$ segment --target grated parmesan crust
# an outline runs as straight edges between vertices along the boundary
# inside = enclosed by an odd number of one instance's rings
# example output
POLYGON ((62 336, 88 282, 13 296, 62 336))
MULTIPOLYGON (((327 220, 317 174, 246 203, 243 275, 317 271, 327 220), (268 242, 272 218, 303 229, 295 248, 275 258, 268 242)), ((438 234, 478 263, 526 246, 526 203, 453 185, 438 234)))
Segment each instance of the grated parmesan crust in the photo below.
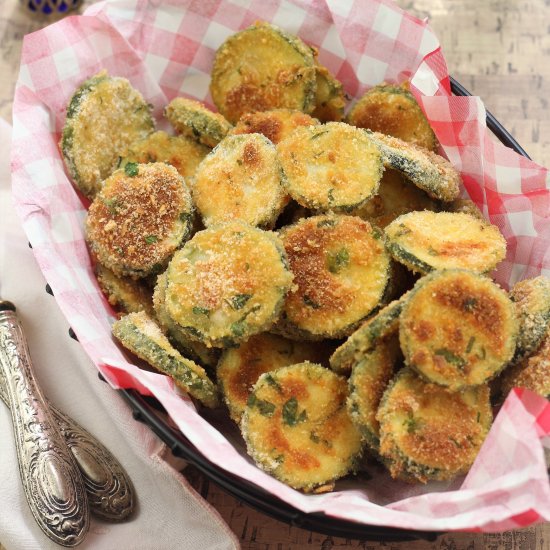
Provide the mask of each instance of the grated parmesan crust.
POLYGON ((424 378, 455 391, 471 386, 483 384, 498 374, 513 357, 518 333, 518 324, 514 306, 506 293, 490 279, 466 270, 442 270, 423 277, 416 284, 404 306, 400 318, 399 338, 406 364, 421 374, 424 378))
POLYGON ((423 482, 430 480, 447 480, 467 471, 474 461, 489 430, 492 420, 488 385, 482 385, 459 392, 452 392, 442 386, 424 381, 410 369, 405 368, 398 373, 384 393, 376 418, 380 424, 380 452, 393 477, 423 482))
POLYGON ((347 120, 349 124, 398 138, 408 143, 434 151, 437 145, 437 139, 428 121, 410 90, 407 82, 400 86, 382 84, 374 87, 361 97, 348 114, 347 120))
POLYGON ((382 158, 378 148, 363 131, 341 122, 330 122, 323 125, 300 127, 276 146, 286 178, 287 191, 301 206, 321 211, 349 211, 360 206, 368 199, 377 194, 383 170, 382 158))
POLYGON ((89 208, 86 223, 86 236, 92 253, 100 263, 113 271, 116 275, 142 278, 162 271, 172 255, 181 245, 190 232, 193 214, 193 208, 190 194, 176 169, 164 163, 126 165, 125 169, 118 169, 106 180, 102 189, 89 208))
POLYGON ((347 387, 345 379, 320 365, 304 362, 275 370, 261 375, 250 394, 241 422, 241 430, 247 446, 247 451, 260 467, 292 487, 309 492, 325 486, 355 469, 362 452, 361 434, 350 419, 345 406, 347 387))
POLYGON ((284 313, 278 328, 294 339, 297 335, 311 339, 336 338, 344 336, 353 331, 357 324, 379 307, 388 281, 390 262, 380 233, 367 222, 357 217, 330 214, 303 219, 293 226, 283 228, 281 233, 291 270, 295 277, 295 286, 288 295, 285 305, 284 313))
POLYGON ((191 339, 198 340, 209 346, 224 347, 244 341, 252 335, 269 329, 279 315, 293 278, 287 267, 287 261, 282 244, 275 234, 252 227, 239 221, 214 226, 198 233, 179 251, 175 254, 167 269, 166 309, 169 316, 191 339))
POLYGON ((228 133, 232 127, 230 123, 220 114, 212 111, 205 107, 203 103, 185 98, 179 97, 171 101, 165 109, 164 114, 176 131, 180 134, 194 140, 198 141, 208 147, 215 147, 228 133))
POLYGON ((206 227, 220 223, 241 220, 251 225, 265 227, 272 226, 286 204, 288 199, 282 183, 283 175, 275 147, 266 137, 260 134, 230 135, 222 141, 201 163, 192 182, 191 188, 194 201, 206 227))
POLYGON ((154 122, 151 116, 151 108, 138 91, 134 89, 126 79, 118 77, 109 77, 106 71, 102 72, 84 82, 76 91, 71 100, 67 109, 67 116, 62 135, 60 146, 65 162, 71 176, 78 187, 87 197, 93 199, 102 187, 102 182, 117 168, 120 157, 129 146, 136 141, 143 139, 154 130, 154 122))

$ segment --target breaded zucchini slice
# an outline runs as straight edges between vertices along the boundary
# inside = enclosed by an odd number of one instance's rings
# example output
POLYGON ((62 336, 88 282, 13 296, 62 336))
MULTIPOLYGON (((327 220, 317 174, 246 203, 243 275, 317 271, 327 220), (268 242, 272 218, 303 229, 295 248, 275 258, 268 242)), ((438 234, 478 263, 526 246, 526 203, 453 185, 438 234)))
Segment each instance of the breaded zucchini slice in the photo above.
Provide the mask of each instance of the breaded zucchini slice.
POLYGON ((183 179, 175 168, 164 163, 138 164, 129 162, 124 169, 117 170, 105 181, 102 189, 90 206, 86 221, 86 237, 92 253, 100 263, 112 270, 116 275, 140 278, 162 271, 172 255, 182 244, 190 232, 193 216, 193 207, 190 194, 183 179))
POLYGON ((347 407, 351 420, 359 429, 365 442, 371 450, 377 453, 379 449, 379 424, 376 416, 382 396, 394 374, 400 355, 399 345, 396 336, 388 339, 380 341, 376 347, 367 352, 354 364, 351 375, 348 381, 349 393, 347 400, 347 407))
POLYGON ((400 172, 415 185, 426 192, 432 198, 446 202, 450 202, 458 198, 460 192, 461 176, 448 160, 437 154, 394 137, 366 130, 367 135, 380 147, 385 167, 394 169, 400 172))
POLYGON ((179 251, 175 254, 168 267, 165 304, 168 315, 189 338, 201 341, 208 346, 225 347, 244 341, 254 334, 267 330, 276 320, 282 308, 285 297, 292 283, 293 277, 287 266, 287 261, 283 246, 277 235, 250 226, 241 221, 237 221, 212 227, 198 233, 179 251))
POLYGON ((489 430, 492 422, 492 412, 489 399, 489 390, 486 384, 454 393, 436 384, 426 382, 406 367, 398 373, 383 395, 377 417, 380 427, 380 453, 388 466, 392 477, 425 482, 429 480, 446 480, 467 472, 474 461, 489 430))
POLYGON ((431 151, 435 151, 437 146, 437 139, 428 121, 413 95, 409 90, 409 82, 399 85, 382 84, 374 87, 364 94, 348 113, 347 120, 349 124, 398 138, 406 142, 422 147, 431 151))
POLYGON ((456 212, 468 214, 477 219, 482 220, 486 220, 485 216, 473 201, 468 199, 459 198, 451 202, 443 204, 443 210, 450 212, 456 212))
POLYGON ((201 342, 189 338, 170 317, 167 312, 165 302, 167 279, 167 274, 165 272, 158 276, 153 295, 154 314, 159 324, 171 342, 183 355, 192 359, 201 365, 212 369, 216 367, 220 356, 218 348, 210 348, 201 342))
POLYGON ((295 342, 270 333, 262 333, 252 337, 237 348, 231 348, 224 351, 217 366, 217 380, 231 417, 235 422, 239 423, 252 388, 261 374, 275 370, 279 368, 307 361, 319 363, 323 358, 323 346, 306 342, 295 342))
POLYGON ((303 219, 296 224, 281 230, 281 235, 296 285, 288 295, 279 329, 292 338, 318 339, 343 337, 351 333, 360 322, 378 308, 388 282, 390 260, 385 250, 381 233, 367 222, 357 217, 337 215, 322 215, 303 219))
POLYGON ((275 147, 266 137, 260 134, 247 134, 227 137, 206 157, 197 170, 191 188, 195 204, 201 215, 205 226, 238 219, 255 226, 272 226, 287 202, 287 195, 282 183, 283 175, 275 147))
POLYGON ((380 183, 378 194, 368 200, 360 207, 350 212, 374 224, 380 228, 384 228, 399 216, 413 211, 428 210, 437 211, 437 203, 423 191, 408 181, 396 170, 389 169, 384 171, 380 183))
POLYGON ((181 97, 173 99, 165 108, 164 114, 177 133, 197 141, 208 147, 215 147, 227 134, 231 130, 232 126, 221 114, 213 112, 209 109, 201 102, 181 97))
POLYGON ((362 451, 361 435, 350 419, 346 409, 347 384, 344 378, 319 365, 305 362, 263 374, 255 385, 248 399, 241 423, 241 429, 247 445, 247 451, 260 467, 291 487, 309 492, 316 489, 331 490, 335 480, 354 470, 362 451))
POLYGON ((435 272, 420 279, 403 307, 400 319, 399 337, 406 363, 427 379, 455 391, 465 387, 482 384, 498 374, 513 357, 518 333, 518 323, 514 306, 506 293, 489 278, 464 270, 449 270, 435 272))
POLYGON ((109 77, 105 70, 82 83, 73 95, 67 108, 66 119, 60 143, 61 152, 70 175, 82 193, 92 200, 99 191, 103 182, 117 167, 120 157, 130 144, 144 138, 154 130, 154 122, 151 115, 151 108, 138 91, 134 89, 126 79, 118 77, 109 77))
POLYGON ((330 210, 349 211, 358 207, 378 191, 383 169, 380 151, 365 132, 344 123, 332 122, 326 124, 299 128, 276 146, 286 177, 287 191, 298 203, 307 208, 324 211, 330 210))
POLYGON ((287 109, 277 109, 268 111, 249 113, 244 114, 239 120, 230 133, 232 135, 255 133, 261 134, 268 138, 273 144, 277 144, 288 136, 297 128, 304 126, 313 126, 319 124, 319 121, 308 115, 300 111, 287 109))
POLYGON ((128 162, 137 163, 165 162, 175 167, 178 172, 186 181, 194 175, 197 168, 200 163, 206 156, 210 152, 210 148, 184 136, 171 136, 162 131, 158 131, 151 134, 146 138, 134 143, 128 148, 120 162, 120 168, 124 168, 128 162))
POLYGON ((274 25, 259 22, 229 37, 217 50, 214 61, 210 89, 213 100, 221 114, 234 125, 244 113, 284 108, 299 110, 309 114, 315 106, 316 74, 313 51, 298 38, 287 33, 274 25))
POLYGON ((98 263, 94 268, 99 287, 111 305, 125 313, 144 311, 149 315, 153 317, 152 294, 148 287, 140 281, 127 277, 120 277, 116 275, 109 269, 98 263))
POLYGON ((178 351, 173 348, 156 323, 144 312, 130 313, 114 323, 112 328, 113 334, 123 346, 161 372, 170 376, 179 387, 208 407, 212 408, 219 405, 217 387, 208 377, 203 369, 192 361, 181 356, 178 351))
POLYGON ((532 354, 513 366, 504 371, 501 381, 501 390, 504 398, 515 387, 519 387, 526 388, 550 400, 550 329, 547 329, 546 334, 539 348, 532 354))
POLYGON ((340 346, 335 351, 331 356, 329 360, 331 368, 336 372, 343 374, 348 373, 357 362, 361 360, 364 355, 374 349, 380 341, 393 335, 398 333, 399 325, 399 318, 404 305, 410 293, 407 293, 398 299, 393 301, 384 307, 375 315, 366 321, 340 346))
POLYGON ((421 211, 415 211, 398 217, 385 228, 388 250, 394 259, 405 265, 411 270, 425 274, 433 270, 461 268, 480 273, 490 272, 506 255, 506 241, 496 226, 465 213, 421 211))
POLYGON ((335 78, 326 67, 317 64, 316 69, 316 84, 315 107, 311 115, 323 122, 328 122, 333 121, 340 122, 344 118, 345 100, 345 96, 342 83, 335 78))
POLYGON ((510 291, 510 297, 515 305, 520 327, 515 356, 516 361, 528 356, 538 348, 546 335, 550 322, 550 279, 542 276, 516 283, 510 291))

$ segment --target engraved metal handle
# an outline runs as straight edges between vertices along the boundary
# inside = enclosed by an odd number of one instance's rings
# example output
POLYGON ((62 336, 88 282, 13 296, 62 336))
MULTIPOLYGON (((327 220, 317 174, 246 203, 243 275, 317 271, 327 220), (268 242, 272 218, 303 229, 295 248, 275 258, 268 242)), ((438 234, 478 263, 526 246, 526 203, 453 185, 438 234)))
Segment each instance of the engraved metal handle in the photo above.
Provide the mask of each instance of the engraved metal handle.
MULTIPOLYGON (((46 402, 49 407, 53 419, 64 438, 66 443, 71 451, 83 478, 91 512, 102 519, 115 522, 122 521, 129 517, 134 509, 134 489, 130 479, 117 459, 96 439, 89 432, 70 417, 57 408, 46 398, 46 402)), ((0 369, 0 398, 9 406, 5 380, 0 369)))
POLYGON ((89 509, 83 482, 71 453, 55 425, 41 392, 34 379, 30 354, 13 303, 0 301, 0 370, 5 380, 8 400, 11 409, 21 478, 28 503, 35 519, 42 530, 51 539, 62 546, 76 546, 82 541, 89 527, 89 509))

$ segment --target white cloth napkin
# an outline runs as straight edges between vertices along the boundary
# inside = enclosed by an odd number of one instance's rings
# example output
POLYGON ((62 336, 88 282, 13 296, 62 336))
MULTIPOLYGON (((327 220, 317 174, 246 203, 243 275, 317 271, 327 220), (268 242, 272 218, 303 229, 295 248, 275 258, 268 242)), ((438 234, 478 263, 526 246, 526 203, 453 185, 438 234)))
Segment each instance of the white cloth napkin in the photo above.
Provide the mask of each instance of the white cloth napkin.
MULTIPOLYGON (((12 128, 0 118, 0 297, 14 302, 25 332, 39 383, 50 400, 103 442, 125 467, 134 484, 138 503, 136 513, 127 523, 115 524, 101 521, 92 516, 89 533, 79 549, 116 549, 149 550, 194 549, 223 550, 240 548, 237 539, 216 511, 189 486, 184 477, 164 460, 162 456, 170 456, 167 448, 147 427, 133 419, 130 409, 121 397, 105 383, 98 379, 97 371, 78 343, 68 336, 68 324, 58 308, 54 298, 45 292, 46 283, 35 261, 12 205, 10 188, 9 153, 12 128)), ((18 470, 10 413, 0 401, 0 542, 7 550, 56 549, 60 547, 49 540, 35 523, 26 501, 18 470)))

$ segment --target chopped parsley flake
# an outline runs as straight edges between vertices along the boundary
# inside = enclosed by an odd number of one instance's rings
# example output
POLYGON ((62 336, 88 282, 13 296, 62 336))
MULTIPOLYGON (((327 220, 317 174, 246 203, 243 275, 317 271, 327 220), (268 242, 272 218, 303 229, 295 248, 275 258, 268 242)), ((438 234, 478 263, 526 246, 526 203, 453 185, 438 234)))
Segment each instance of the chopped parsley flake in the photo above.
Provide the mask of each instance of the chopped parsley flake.
POLYGON ((438 348, 434 353, 438 356, 442 356, 448 363, 453 365, 457 367, 458 369, 462 370, 466 366, 467 362, 465 359, 455 354, 451 351, 446 348, 438 348))
POLYGON ((125 166, 124 168, 125 174, 131 177, 134 177, 138 175, 139 171, 138 163, 134 162, 128 162, 125 166))
POLYGON ((150 245, 155 243, 158 242, 158 237, 155 235, 148 235, 144 237, 146 244, 150 245))
POLYGON ((230 298, 229 303, 232 308, 236 310, 241 310, 244 306, 252 296, 252 294, 238 294, 230 298))
POLYGON ((282 411, 283 422, 289 426, 295 426, 301 422, 305 421, 307 418, 307 412, 304 408, 300 414, 298 414, 298 402, 295 397, 291 397, 288 401, 285 402, 283 406, 282 411))
POLYGON ((332 273, 337 274, 344 268, 348 266, 350 262, 350 256, 349 252, 346 248, 342 248, 335 253, 333 252, 329 253, 327 257, 327 262, 328 270, 332 273))

